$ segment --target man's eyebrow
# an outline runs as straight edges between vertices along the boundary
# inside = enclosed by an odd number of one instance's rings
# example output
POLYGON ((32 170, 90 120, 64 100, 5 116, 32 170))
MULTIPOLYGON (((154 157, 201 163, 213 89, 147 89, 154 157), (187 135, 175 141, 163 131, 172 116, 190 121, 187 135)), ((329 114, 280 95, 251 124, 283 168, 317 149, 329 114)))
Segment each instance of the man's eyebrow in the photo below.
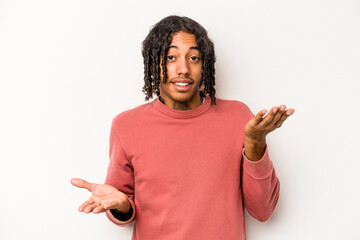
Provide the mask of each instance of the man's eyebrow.
MULTIPOLYGON (((199 47, 195 46, 189 48, 192 50, 199 50, 199 47)), ((177 48, 175 49, 179 48, 175 45, 169 45, 169 48, 177 48)))

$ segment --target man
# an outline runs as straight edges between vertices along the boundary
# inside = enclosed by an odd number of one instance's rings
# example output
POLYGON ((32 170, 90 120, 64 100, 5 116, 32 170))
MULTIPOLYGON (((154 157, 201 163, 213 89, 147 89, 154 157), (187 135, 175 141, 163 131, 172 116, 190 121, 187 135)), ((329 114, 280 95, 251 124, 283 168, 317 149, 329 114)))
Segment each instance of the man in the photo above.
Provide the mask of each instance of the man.
POLYGON ((135 220, 133 235, 132 239, 145 240, 194 239, 219 240, 246 239, 244 216, 244 207, 258 220, 265 221, 272 215, 279 196, 279 182, 268 154, 266 142, 266 135, 280 126, 295 111, 283 105, 271 109, 267 115, 265 109, 254 116, 244 103, 215 98, 215 71, 214 67, 215 57, 213 44, 208 37, 206 31, 201 25, 186 17, 170 16, 162 20, 153 27, 143 43, 143 53, 145 69, 145 82, 143 90, 147 100, 155 94, 159 97, 153 101, 124 112, 113 118, 110 136, 110 162, 105 184, 89 183, 81 179, 72 179, 72 185, 90 190, 94 194, 79 207, 79 211, 96 213, 105 212, 109 219, 120 226, 124 226, 135 220))

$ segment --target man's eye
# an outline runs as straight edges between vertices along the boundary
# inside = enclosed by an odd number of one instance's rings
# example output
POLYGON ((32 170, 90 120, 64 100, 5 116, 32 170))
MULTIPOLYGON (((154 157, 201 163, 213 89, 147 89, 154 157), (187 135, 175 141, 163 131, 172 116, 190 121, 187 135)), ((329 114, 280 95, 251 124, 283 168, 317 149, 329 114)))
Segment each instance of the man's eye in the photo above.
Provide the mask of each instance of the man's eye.
POLYGON ((167 56, 168 61, 169 60, 173 60, 174 58, 174 56, 173 56, 169 55, 171 56, 167 56))
POLYGON ((193 61, 197 61, 201 58, 194 56, 193 56, 189 58, 193 61))

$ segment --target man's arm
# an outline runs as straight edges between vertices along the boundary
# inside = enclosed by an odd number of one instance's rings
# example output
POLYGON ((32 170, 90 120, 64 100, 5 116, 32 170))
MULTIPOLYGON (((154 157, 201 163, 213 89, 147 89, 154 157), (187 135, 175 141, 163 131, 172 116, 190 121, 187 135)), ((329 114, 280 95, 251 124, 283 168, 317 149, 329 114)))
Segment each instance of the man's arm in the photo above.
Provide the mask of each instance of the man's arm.
POLYGON ((123 148, 121 140, 119 135, 116 129, 116 125, 119 124, 115 117, 111 125, 110 139, 110 145, 109 154, 110 162, 108 168, 105 184, 109 184, 125 194, 127 197, 127 202, 126 211, 110 210, 106 211, 106 216, 114 223, 120 226, 125 226, 129 224, 135 220, 136 211, 134 202, 135 198, 134 191, 135 188, 133 168, 131 163, 128 158, 123 148))
POLYGON ((243 192, 244 206, 253 217, 262 222, 268 220, 272 215, 277 203, 279 197, 280 183, 278 178, 277 178, 275 170, 271 161, 269 157, 267 147, 266 148, 264 154, 260 160, 256 161, 252 161, 247 158, 243 150, 242 175, 242 188, 243 192))
POLYGON ((290 109, 286 110, 286 105, 282 105, 279 107, 273 107, 265 118, 266 110, 261 111, 249 121, 245 128, 245 132, 242 167, 242 186, 243 190, 244 204, 250 214, 260 221, 266 221, 272 215, 279 197, 280 184, 269 156, 266 143, 266 135, 277 128, 279 128, 282 124, 290 115, 294 113, 294 109, 290 109))

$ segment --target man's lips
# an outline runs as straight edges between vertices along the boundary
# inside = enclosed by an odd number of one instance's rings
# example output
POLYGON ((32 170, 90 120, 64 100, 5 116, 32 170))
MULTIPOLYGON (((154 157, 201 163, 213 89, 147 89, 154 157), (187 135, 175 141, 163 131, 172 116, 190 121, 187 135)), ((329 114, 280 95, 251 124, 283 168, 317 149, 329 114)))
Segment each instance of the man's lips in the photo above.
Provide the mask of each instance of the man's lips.
POLYGON ((192 81, 189 79, 175 79, 177 80, 173 80, 171 83, 175 88, 176 89, 179 91, 186 91, 190 89, 192 84, 192 81))
POLYGON ((178 78, 176 79, 171 81, 171 83, 187 83, 192 84, 193 81, 190 79, 184 79, 178 78))

